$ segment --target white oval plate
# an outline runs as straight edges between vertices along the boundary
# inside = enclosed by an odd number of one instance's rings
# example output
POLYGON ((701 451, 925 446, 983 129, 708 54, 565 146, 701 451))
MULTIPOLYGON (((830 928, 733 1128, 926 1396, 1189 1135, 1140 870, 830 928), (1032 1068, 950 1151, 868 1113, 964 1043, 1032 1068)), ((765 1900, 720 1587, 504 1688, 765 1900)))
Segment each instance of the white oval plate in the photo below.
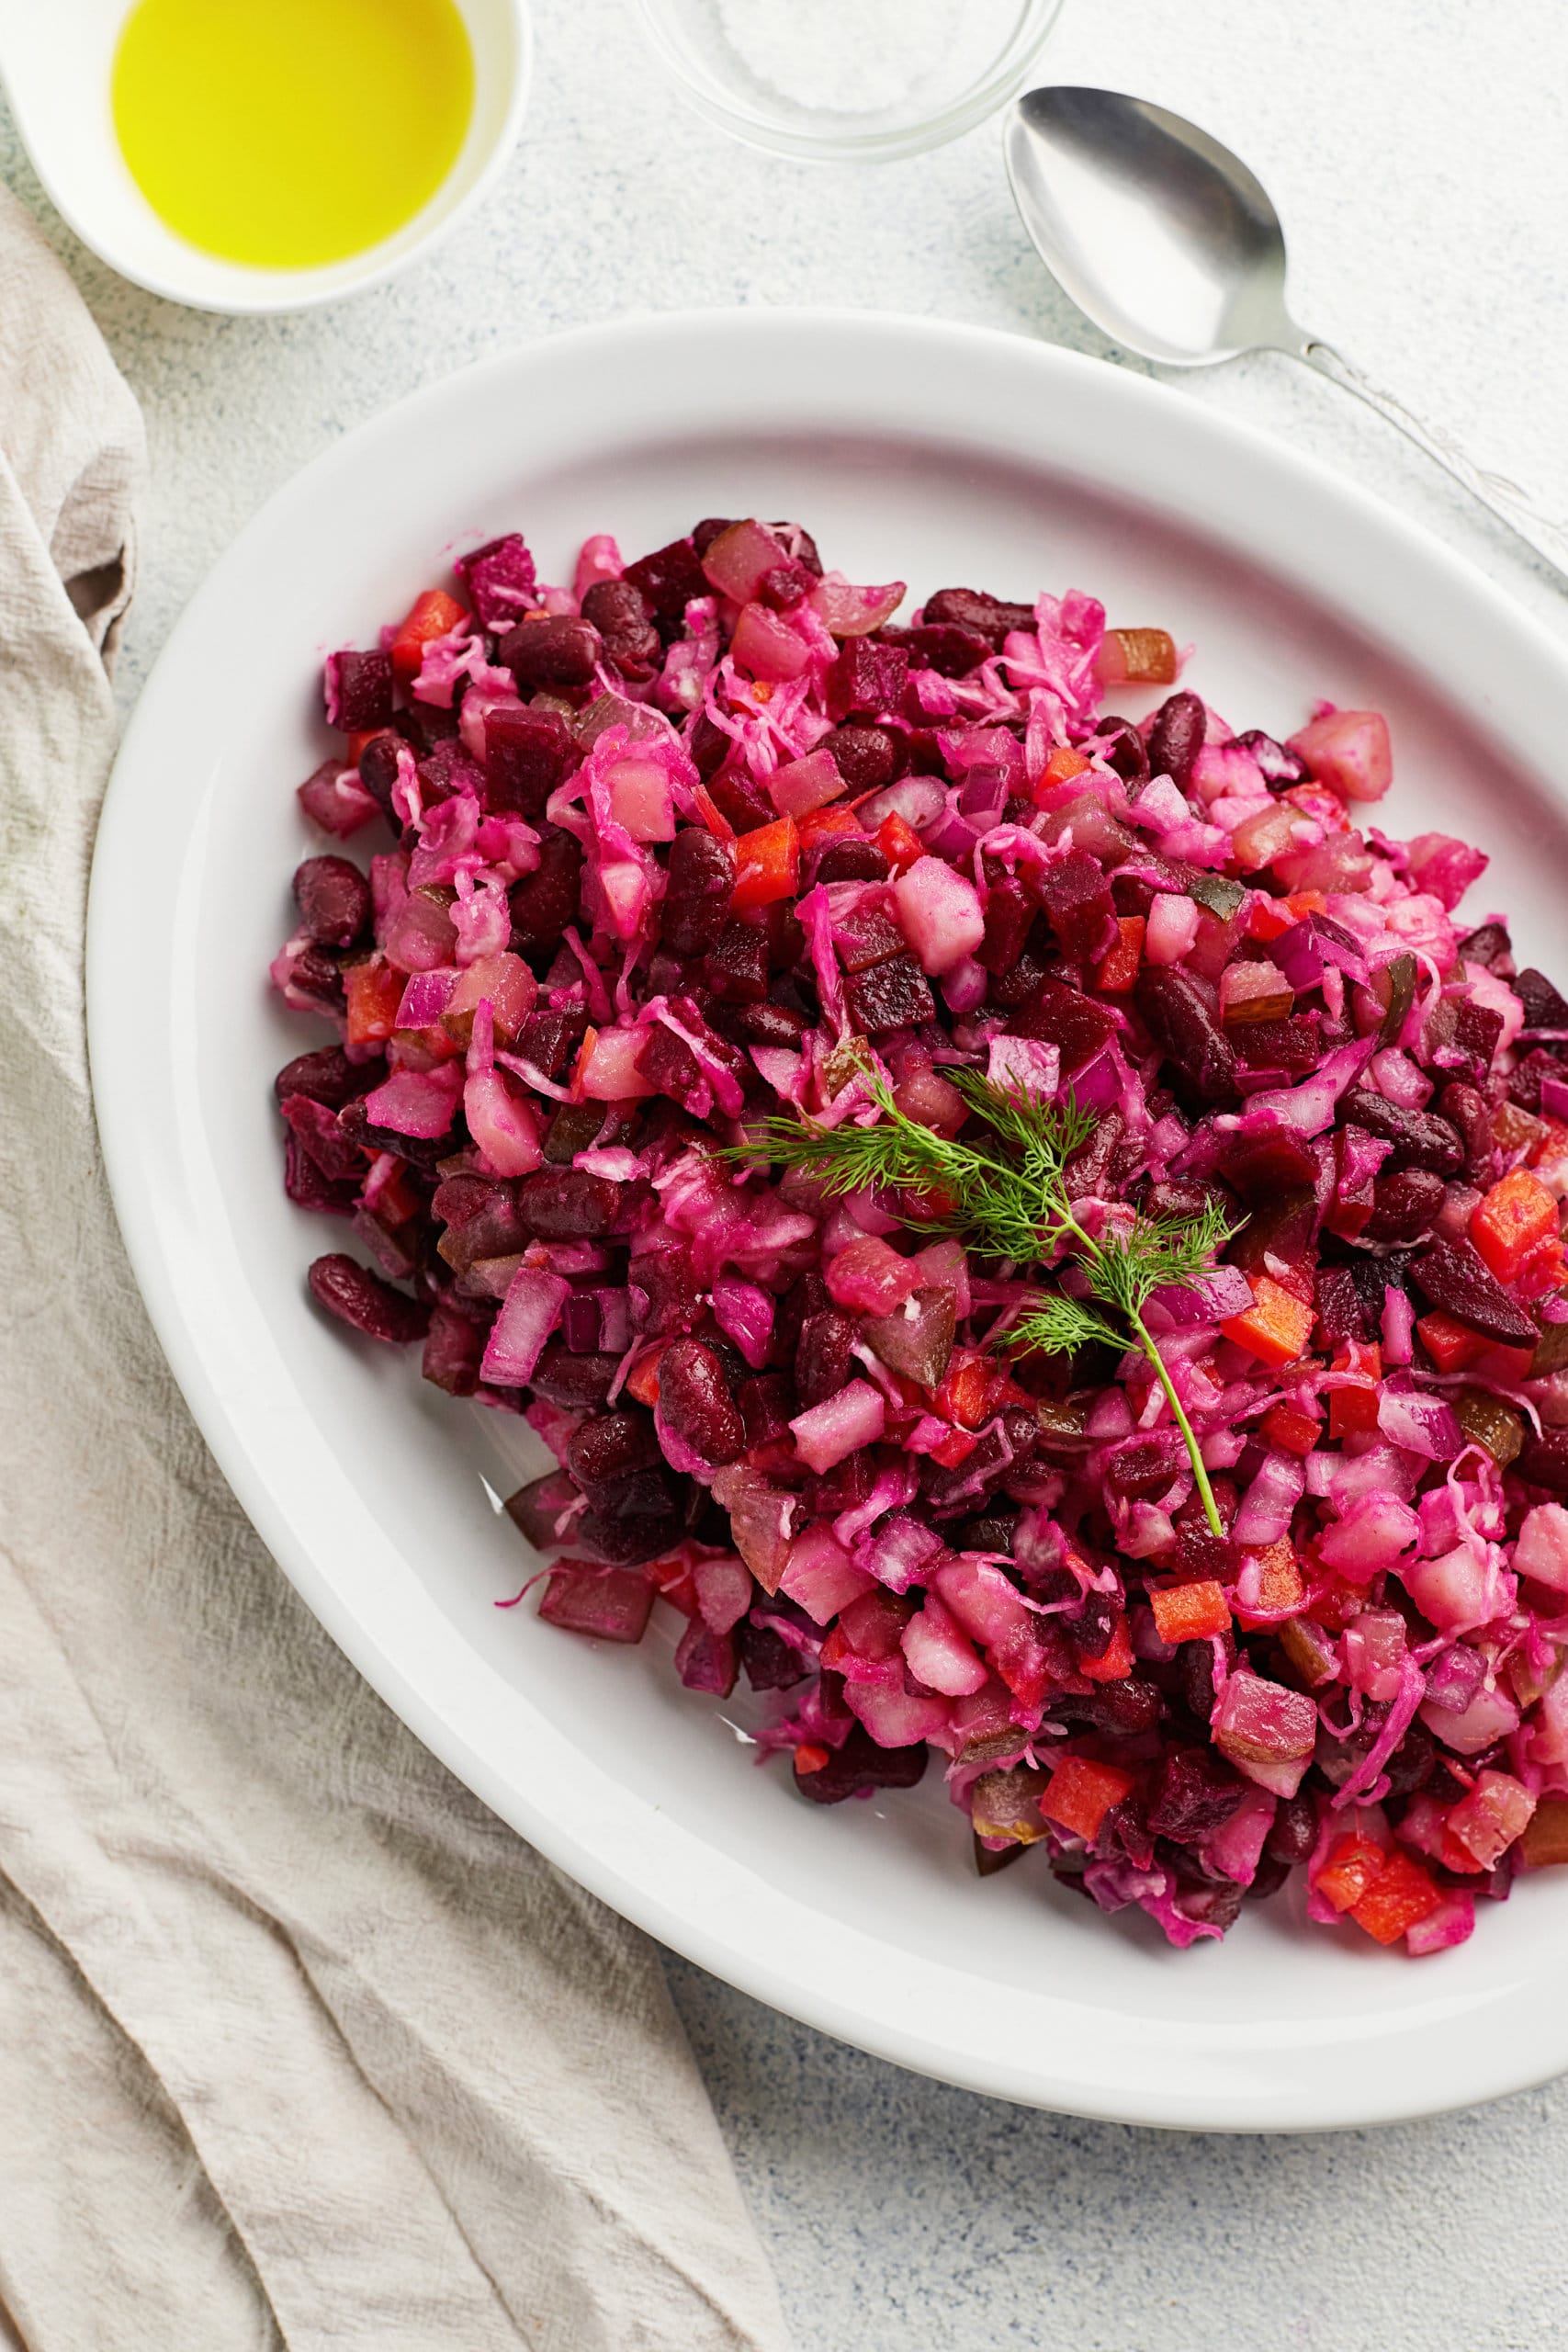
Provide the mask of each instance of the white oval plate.
POLYGON ((1032 343, 931 322, 745 311, 634 321, 581 333, 486 364, 412 398, 344 439, 274 498, 220 561, 175 631, 130 727, 107 798, 94 868, 88 955, 92 1058, 106 1157, 130 1256, 172 1365, 225 1474, 274 1554, 344 1651, 412 1729, 516 1830, 626 1916, 747 1992, 884 2056, 985 2093, 1131 2122, 1254 2130, 1363 2124, 1479 2101, 1568 2068, 1568 1872, 1526 1881, 1461 1950, 1415 1963, 1350 1931, 1307 1930, 1290 1894, 1247 1912, 1225 1944, 1174 1953, 1137 1913, 1110 1920, 1055 1887, 1035 1859, 982 1884, 936 1772, 913 1794, 818 1811, 737 1741, 752 1702, 697 1700, 674 1680, 667 1627, 634 1651, 590 1645, 492 1604, 515 1590, 529 1563, 486 1493, 515 1482, 516 1425, 438 1395, 410 1358, 347 1339, 307 1305, 304 1269, 341 1231, 285 1202, 270 1077, 313 1037, 268 996, 265 966, 289 927, 288 876, 308 847, 292 789, 323 754, 317 673, 325 649, 366 641, 437 572, 453 540, 520 526, 554 579, 596 529, 640 553, 714 512, 798 516, 852 577, 981 585, 1011 598, 1076 583, 1102 596, 1116 624, 1162 623, 1198 649, 1189 677, 1236 723, 1288 732, 1319 695, 1390 713, 1400 781, 1380 817, 1396 832, 1447 827, 1482 841, 1495 861, 1472 903, 1508 910, 1523 951, 1553 961, 1568 865, 1568 819, 1546 779, 1562 756, 1568 668, 1561 650, 1475 573, 1364 495, 1287 450, 1135 377, 1032 343))

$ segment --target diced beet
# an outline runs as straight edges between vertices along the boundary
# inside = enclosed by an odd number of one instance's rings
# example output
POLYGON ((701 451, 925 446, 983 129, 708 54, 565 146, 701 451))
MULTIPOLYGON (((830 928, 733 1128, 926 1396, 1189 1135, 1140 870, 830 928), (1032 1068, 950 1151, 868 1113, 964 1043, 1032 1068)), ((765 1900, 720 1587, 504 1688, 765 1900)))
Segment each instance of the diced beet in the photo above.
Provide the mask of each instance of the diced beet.
POLYGON ((799 1682, 809 1669, 800 1653, 769 1624, 759 1625, 747 1617, 734 1631, 740 1664, 753 1690, 785 1690, 799 1682))
POLYGON ((759 1004, 767 998, 769 978, 769 952, 767 933, 759 925, 735 920, 726 922, 704 958, 703 978, 721 1002, 735 1004, 759 1004))
POLYGON ((1550 1428, 1539 1436, 1530 1435, 1513 1466, 1522 1479, 1559 1494, 1568 1494, 1568 1429, 1550 1428))
POLYGON ((823 739, 823 746, 830 752, 850 793, 857 797, 884 787, 902 775, 908 763, 902 737, 892 729, 875 725, 850 723, 840 726, 823 739))
POLYGON ((852 976, 906 951, 907 944, 903 932, 883 910, 864 905, 851 911, 838 926, 837 953, 844 969, 852 976))
POLYGON ((566 929, 578 922, 583 854, 581 845, 569 832, 547 832, 540 844, 540 864, 535 871, 513 885, 508 894, 513 929, 513 944, 525 955, 554 954, 566 929))
MULTIPOLYGON (((662 1465, 663 1460, 652 1416, 637 1407, 604 1413, 583 1421, 574 1432, 568 1448, 566 1466, 581 1489, 595 1502, 634 1472, 662 1465)), ((568 1360, 579 1366, 592 1360, 578 1358, 568 1360)))
MULTIPOLYGON (((558 1079, 574 1057, 588 1025, 585 1012, 569 1008, 534 1012, 525 1018, 516 1038, 516 1053, 550 1079, 558 1079)), ((604 1106, 595 1105, 602 1122, 604 1106)))
POLYGON ((1438 1095, 1435 1111, 1462 1139, 1464 1169, 1471 1173, 1490 1166, 1495 1149, 1490 1107, 1483 1095, 1473 1087, 1457 1080, 1444 1085, 1438 1095))
POLYGON ((781 1373, 768 1372, 743 1380, 736 1390, 736 1402, 740 1412, 748 1449, 762 1445, 784 1435, 790 1421, 801 1408, 792 1379, 781 1373))
POLYGON ((737 767, 719 773, 708 779, 707 791, 719 813, 738 834, 744 834, 777 821, 777 812, 761 786, 746 772, 737 767))
POLYGON ((1230 1819, 1243 1800, 1246 1783, 1225 1761, 1202 1750, 1172 1749, 1161 1760, 1150 1792, 1147 1817, 1150 1829, 1157 1835, 1186 1842, 1193 1842, 1230 1819))
POLYGON ((930 1752, 925 1745, 891 1748, 880 1747, 858 1723, 838 1749, 829 1752, 828 1762, 812 1770, 803 1770, 797 1761, 795 1778, 798 1792, 818 1804, 838 1804, 865 1789, 912 1788, 925 1776, 930 1752))
POLYGON ((915 666, 929 668, 942 677, 956 679, 969 676, 993 651, 988 638, 951 621, 928 621, 905 631, 902 640, 915 666))
MULTIPOLYGON (((1526 1035, 1538 1030, 1568 1030, 1568 1003, 1551 982, 1535 967, 1528 967, 1508 983, 1524 1009, 1526 1035)), ((1472 943, 1483 935, 1478 932, 1461 944, 1461 954, 1468 959, 1489 962, 1499 953, 1506 953, 1509 945, 1506 931, 1497 924, 1483 928, 1502 931, 1501 947, 1493 949, 1491 956, 1477 952, 1472 943)))
POLYGON ((666 642, 682 634, 686 605, 711 593, 701 565, 699 551, 691 538, 680 538, 625 567, 622 577, 642 594, 666 642))
POLYGON ((1234 747, 1250 753, 1271 789, 1282 790, 1307 780, 1309 771, 1299 754, 1259 729, 1251 729, 1234 739, 1234 747))
POLYGON ((338 1115, 327 1105, 307 1095, 288 1095, 280 1104, 280 1111, 298 1142, 323 1177, 334 1182, 357 1182, 364 1178, 367 1163, 363 1148, 341 1125, 338 1115))
POLYGON ((1385 1175, 1408 1168, 1421 1168, 1443 1179, 1457 1174, 1464 1164, 1463 1138, 1446 1118, 1427 1111, 1406 1109, 1368 1091, 1357 1089, 1342 1096, 1338 1114, 1342 1123, 1356 1125, 1394 1147, 1381 1169, 1385 1175))
POLYGON ((676 1648, 674 1663, 683 1687, 718 1697, 728 1696, 734 1687, 739 1668, 738 1647, 731 1633, 716 1634, 697 1616, 690 1622, 676 1648))
POLYGON ((796 1048, 807 1024, 804 1015, 790 1007, 770 1001, 736 1007, 729 1016, 726 1032, 749 1044, 788 1049, 796 1048))
POLYGON ((708 1464, 717 1466, 733 1461, 745 1449, 746 1434, 743 1419, 731 1396, 723 1366, 714 1350, 696 1340, 682 1339, 672 1341, 659 1358, 659 1408, 661 1419, 680 1441, 708 1464))
POLYGON ((434 1304, 423 1347, 422 1371, 423 1378, 455 1396, 472 1396, 479 1383, 479 1370, 488 1335, 488 1326, 442 1301, 434 1304))
POLYGON ((548 616, 522 621, 501 639, 497 659, 501 667, 510 669, 521 690, 571 688, 592 683, 604 650, 599 632, 589 621, 567 616, 548 616))
POLYGON ((1182 967, 1143 967, 1134 990, 1136 1006, 1157 1046, 1184 1074, 1199 1095, 1208 1101, 1223 1100, 1235 1091, 1236 1070, 1234 1048, 1192 977, 1182 967))
POLYGON ((672 1510, 648 1516, 620 1516, 593 1505, 574 1524, 572 1545, 616 1566, 637 1566, 663 1556, 682 1540, 683 1530, 680 1515, 672 1510))
POLYGON ((1559 1057, 1561 1049, 1555 1046, 1550 1051, 1538 1047, 1525 1054, 1506 1077, 1506 1090, 1509 1100, 1519 1107, 1533 1113, 1540 1112, 1542 1084, 1547 1080, 1562 1081, 1568 1073, 1568 1066, 1559 1057))
POLYGON ((1362 1229, 1362 1239, 1379 1245, 1413 1243, 1426 1235, 1442 1206, 1446 1191, 1442 1179, 1426 1170, 1412 1168, 1388 1175, 1379 1175, 1373 1185, 1373 1212, 1362 1229))
POLYGON ((1013 1034, 1058 1046, 1064 1075, 1070 1075, 1095 1056, 1114 1034, 1115 1021, 1104 1007, 1057 979, 1046 977, 1007 1025, 1013 1034))
POLYGON ((1432 1306, 1455 1317, 1472 1329, 1505 1346, 1535 1346, 1539 1334, 1530 1317, 1505 1291, 1470 1242, 1433 1241, 1412 1267, 1415 1282, 1432 1306))
POLYGON ((926 624, 946 624, 982 638, 991 649, 999 651, 1008 633, 1032 631, 1034 627, 1033 608, 1024 604, 1005 602, 982 592, 961 587, 938 590, 927 600, 922 613, 926 624))
POLYGON ((317 1163, 302 1147, 298 1135, 291 1130, 286 1135, 284 1152, 284 1185, 286 1197, 294 1204, 313 1213, 354 1216, 360 1191, 357 1180, 333 1179, 324 1174, 317 1163))
POLYGON ((292 1058, 277 1074, 273 1086, 280 1104, 288 1095, 300 1094, 336 1112, 379 1079, 381 1064, 352 1064, 341 1046, 331 1046, 292 1058))
POLYGON ((1495 1007, 1482 1005, 1468 998, 1460 1004, 1454 1030, 1453 1050, 1466 1057, 1472 1078, 1483 1078, 1489 1070, 1503 1032, 1505 1016, 1495 1007))
POLYGON ((696 956, 714 944, 725 928, 735 879, 735 857, 728 846, 700 827, 688 827, 678 831, 669 852, 667 890, 662 908, 661 934, 666 944, 680 956, 696 956))
POLYGON ((313 944, 339 949, 348 949, 368 933, 372 910, 370 888, 360 869, 345 857, 323 854, 302 862, 293 876, 293 891, 299 912, 301 930, 313 944))
POLYGON ((829 837, 812 869, 813 878, 823 883, 886 880, 891 871, 886 856, 874 841, 852 836, 829 837))
POLYGON ((538 1396, 567 1409, 582 1412, 596 1410, 604 1406, 620 1359, 615 1355, 600 1351, 572 1352, 561 1340, 548 1341, 536 1363, 530 1385, 538 1396))
POLYGON ((825 694, 829 716, 837 723, 854 718, 874 721, 899 709, 908 673, 908 657, 901 647, 878 643, 868 638, 848 639, 826 676, 825 694))
POLYGON ((1220 1169, 1226 1181, 1249 1203, 1265 1202, 1285 1191, 1294 1192, 1314 1181, 1317 1167, 1309 1145, 1289 1132, 1254 1136, 1234 1136, 1223 1145, 1219 1157, 1220 1169))
POLYGON ((521 534, 513 532, 499 537, 457 558, 453 568, 482 626, 492 629, 506 627, 536 595, 536 573, 533 558, 521 534))
POLYGON ((547 1169, 522 1179, 516 1188, 516 1208, 525 1229, 542 1239, 552 1240, 603 1238, 618 1230, 629 1188, 609 1178, 573 1169, 547 1169))
POLYGON ((513 710, 502 705, 487 713, 484 724, 484 800, 488 808, 499 811, 513 811, 530 820, 541 815, 551 792, 574 770, 580 759, 576 743, 559 712, 525 707, 513 710))
POLYGON ((605 659, 631 684, 651 681, 662 660, 662 640, 650 616, 650 608, 636 583, 624 578, 595 582, 588 589, 581 601, 581 616, 600 632, 605 659))
POLYGON ((682 1245, 633 1258, 629 1277, 634 1328, 649 1338, 661 1338, 688 1328, 697 1316, 699 1293, 690 1250, 682 1245))
POLYGON ((807 1315, 802 1324, 795 1355, 795 1384, 803 1411, 829 1400, 841 1390, 851 1377, 853 1348, 859 1333, 852 1319, 833 1306, 807 1315))
POLYGON ((1337 1347, 1351 1341, 1365 1343, 1376 1340, 1380 1335, 1364 1306, 1353 1272, 1348 1266, 1325 1265, 1319 1268, 1316 1287, 1316 1308, 1325 1334, 1337 1347))
POLYGON ((324 674, 324 702, 328 724, 346 733, 363 733, 390 725, 393 714, 393 671, 390 654, 385 651, 344 650, 328 656, 324 674))
POLYGON ((1151 775, 1167 775, 1185 793, 1198 752, 1203 746, 1206 729, 1206 712, 1200 697, 1187 691, 1169 695, 1156 713, 1147 739, 1147 754, 1151 775))
POLYGON ((571 1533, 558 1535, 555 1531, 559 1515, 578 1499, 578 1487, 564 1470, 556 1469, 531 1482, 513 1495, 505 1504, 507 1513, 525 1538, 537 1551, 547 1551, 576 1539, 571 1533))
POLYGON ((1103 951, 1114 912, 1110 886, 1097 860, 1086 850, 1073 849, 1045 870, 1037 884, 1043 909, 1066 956, 1079 962, 1092 961, 1103 951))
POLYGON ((583 1569, 565 1565, 550 1573, 539 1613, 545 1622, 588 1636, 631 1644, 642 1639, 651 1608, 654 1589, 645 1577, 612 1569, 583 1569))
POLYGON ((909 954, 899 954, 847 978, 845 995, 852 1024, 864 1035, 872 1037, 933 1019, 935 1007, 930 985, 918 962, 909 954))
POLYGON ((1233 1042, 1242 1066, 1251 1070, 1279 1070, 1291 1078, 1315 1070, 1322 1057, 1323 1049, 1316 1019, 1309 1014, 1244 1023, 1236 1029, 1233 1042))
POLYGON ((763 574, 757 585, 756 599, 773 611, 786 611, 797 605, 811 590, 818 576, 804 563, 792 559, 763 574))
POLYGON ((1129 1440, 1116 1447, 1108 1457, 1105 1473, 1106 1486, 1112 1494, 1131 1499, 1150 1499, 1165 1492, 1172 1485, 1184 1453, 1175 1430, 1129 1440))
POLYGON ((985 935, 976 958, 991 974, 1003 975, 1016 967, 1038 912, 1032 896, 1016 876, 1004 876, 989 886, 985 901, 985 935))
POLYGON ((343 1253, 331 1253, 316 1260, 308 1272, 311 1294, 331 1315, 366 1335, 391 1344, 406 1344, 425 1335, 430 1320, 431 1308, 400 1292, 343 1253))

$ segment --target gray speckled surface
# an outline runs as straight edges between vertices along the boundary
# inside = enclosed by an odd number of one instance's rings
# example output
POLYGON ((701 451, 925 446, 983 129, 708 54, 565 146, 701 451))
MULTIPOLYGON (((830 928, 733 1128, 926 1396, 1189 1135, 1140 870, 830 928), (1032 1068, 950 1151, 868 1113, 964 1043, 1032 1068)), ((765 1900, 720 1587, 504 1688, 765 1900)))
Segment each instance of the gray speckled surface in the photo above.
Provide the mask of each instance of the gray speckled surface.
MULTIPOLYGON (((1151 2134, 1023 2112, 919 2081, 781 2019, 682 1963, 672 1979, 803 2345, 838 2352, 976 2352, 1002 2343, 1096 2352, 1260 2344, 1358 2352, 1533 2352, 1568 2343, 1562 2206, 1568 2165, 1568 2086, 1420 2127, 1284 2143, 1151 2134)), ((132 694, 181 605, 240 523, 306 458, 398 393, 508 343, 637 307, 818 300, 961 317, 1106 352, 1041 274, 1015 222, 989 128, 933 156, 888 168, 797 167, 737 149, 685 114, 660 82, 619 0, 538 0, 539 75, 524 143, 502 187, 448 246, 396 284, 321 313, 265 323, 186 314, 115 281, 52 218, 1 112, 0 174, 45 217, 147 411, 156 472, 123 678, 132 694)), ((1568 515, 1568 28, 1561 0, 1070 0, 1044 71, 1145 92, 1194 115, 1248 156, 1279 198, 1292 234, 1298 311, 1395 390, 1568 515)), ((1437 528, 1557 628, 1568 627, 1565 594, 1376 420, 1281 360, 1258 359, 1181 387, 1307 446, 1437 528)))

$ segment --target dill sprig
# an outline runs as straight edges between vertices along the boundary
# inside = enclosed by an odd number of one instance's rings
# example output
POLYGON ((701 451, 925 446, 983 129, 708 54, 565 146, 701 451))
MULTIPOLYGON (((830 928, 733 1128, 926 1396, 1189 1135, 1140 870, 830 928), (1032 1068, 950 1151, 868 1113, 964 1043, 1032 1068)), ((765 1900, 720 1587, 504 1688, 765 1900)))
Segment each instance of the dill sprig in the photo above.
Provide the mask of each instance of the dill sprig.
POLYGON ((979 1257, 1048 1270, 1065 1261, 1081 1268, 1089 1295, 1083 1299, 1062 1289, 1038 1290, 1005 1335, 1009 1347, 1059 1355, 1095 1342, 1142 1351, 1151 1365, 1183 1437, 1209 1523, 1216 1535, 1224 1532, 1198 1442, 1141 1312, 1151 1294, 1161 1286, 1201 1282, 1231 1229, 1214 1204, 1190 1219, 1138 1214, 1093 1237, 1074 1216, 1067 1184, 1067 1165, 1093 1132, 1097 1116, 1071 1098, 1059 1106, 1019 1090, 998 1088, 975 1070, 955 1070, 952 1081, 986 1127, 974 1140, 943 1137, 903 1114, 880 1074, 862 1062, 860 1080, 880 1116, 872 1124, 823 1127, 807 1120, 773 1116, 750 1140, 721 1155, 744 1165, 775 1161, 810 1174, 835 1198, 868 1188, 932 1197, 929 1210, 908 1216, 907 1222, 959 1238, 979 1257))

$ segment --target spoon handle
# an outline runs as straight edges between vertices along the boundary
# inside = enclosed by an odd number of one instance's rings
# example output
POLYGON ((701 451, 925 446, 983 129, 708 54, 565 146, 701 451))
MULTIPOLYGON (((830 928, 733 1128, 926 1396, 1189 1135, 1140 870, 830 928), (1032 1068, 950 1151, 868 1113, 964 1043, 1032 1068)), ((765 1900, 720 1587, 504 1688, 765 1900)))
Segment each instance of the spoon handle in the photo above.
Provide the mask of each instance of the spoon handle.
POLYGON ((1411 440, 1562 575, 1568 575, 1568 532, 1539 510, 1526 492, 1507 478, 1477 466, 1445 432, 1424 422, 1394 396, 1372 381, 1337 350, 1316 338, 1306 337, 1292 351, 1334 382, 1357 395, 1411 440))

